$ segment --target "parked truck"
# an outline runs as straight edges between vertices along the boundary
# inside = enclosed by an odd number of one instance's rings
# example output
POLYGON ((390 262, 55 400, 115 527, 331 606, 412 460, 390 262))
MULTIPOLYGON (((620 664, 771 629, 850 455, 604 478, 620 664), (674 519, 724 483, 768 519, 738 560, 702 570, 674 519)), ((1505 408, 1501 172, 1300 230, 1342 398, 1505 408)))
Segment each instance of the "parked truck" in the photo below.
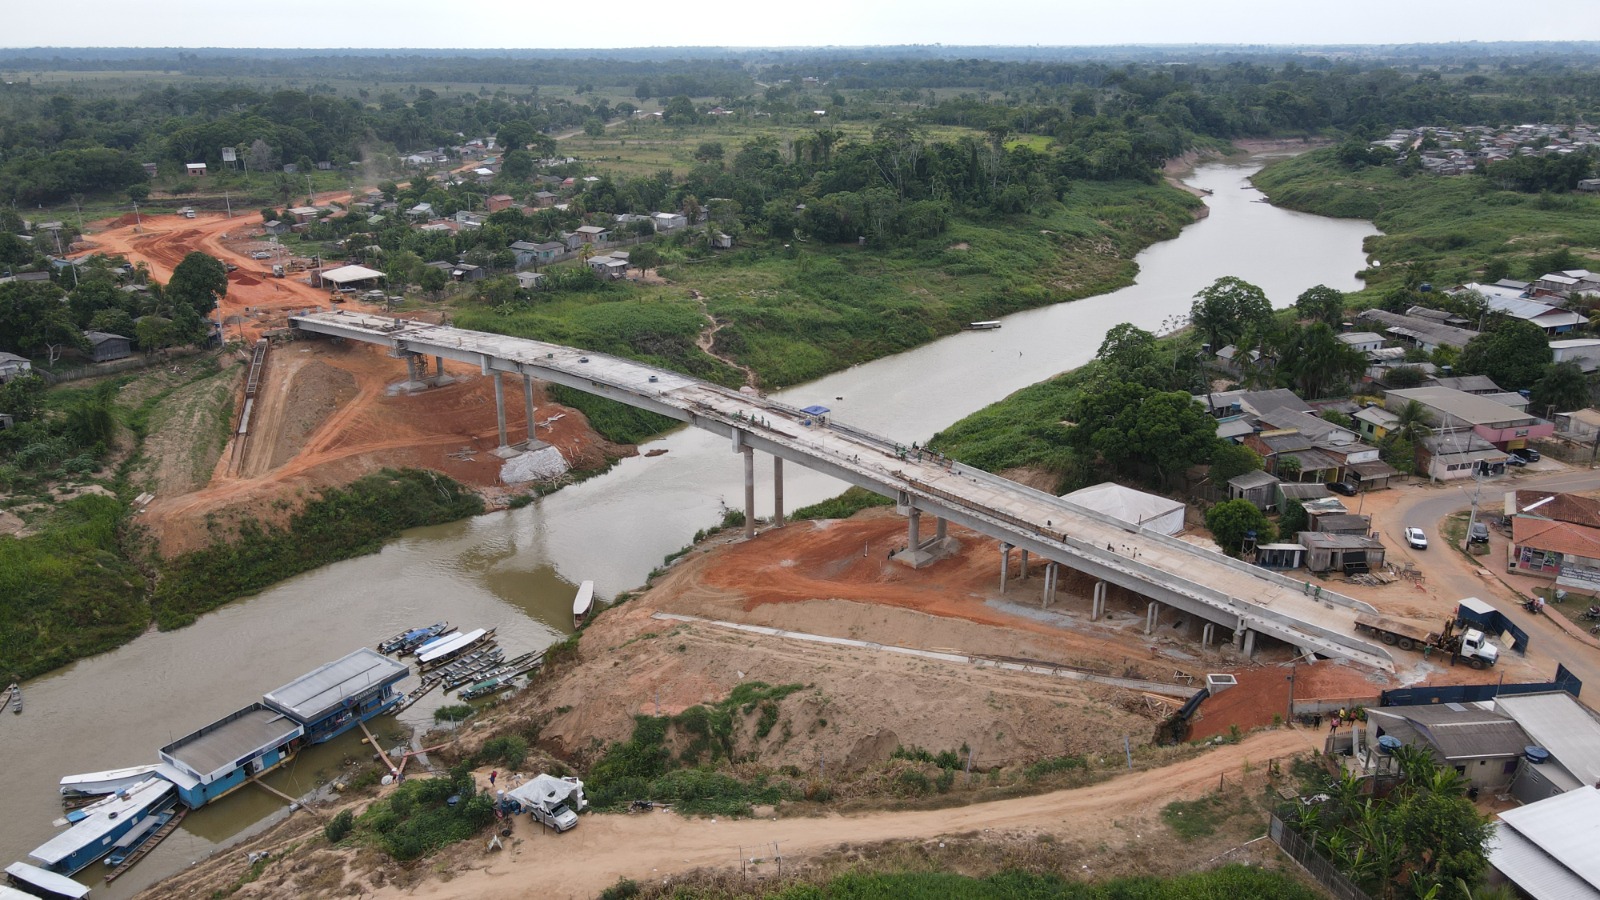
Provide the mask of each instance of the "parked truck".
POLYGON ((536 821, 560 833, 570 829, 578 823, 577 811, 581 811, 586 805, 582 782, 575 778, 558 778, 545 774, 540 774, 505 794, 506 798, 516 801, 536 821))
POLYGON ((1378 615, 1363 613, 1356 616, 1355 627, 1358 632, 1376 637, 1384 643, 1405 650, 1422 650, 1426 655, 1432 652, 1448 653, 1453 661, 1463 661, 1478 670, 1497 664, 1499 649, 1483 631, 1468 625, 1472 620, 1458 610, 1458 618, 1446 619, 1441 630, 1434 631, 1402 621, 1378 615))

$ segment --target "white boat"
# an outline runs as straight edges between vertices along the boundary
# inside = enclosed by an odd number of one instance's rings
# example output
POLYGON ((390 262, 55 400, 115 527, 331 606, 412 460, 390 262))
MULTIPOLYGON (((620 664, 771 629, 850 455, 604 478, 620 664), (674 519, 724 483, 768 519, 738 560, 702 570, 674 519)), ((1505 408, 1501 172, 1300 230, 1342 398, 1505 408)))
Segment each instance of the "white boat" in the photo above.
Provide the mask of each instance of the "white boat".
POLYGON ((32 888, 27 893, 36 896, 77 900, 88 897, 91 889, 67 877, 23 862, 17 862, 8 866, 4 871, 12 883, 21 887, 32 888))
POLYGON ((131 787, 151 776, 160 764, 151 764, 66 776, 60 780, 60 793, 69 796, 79 795, 90 796, 116 793, 131 787))
POLYGON ((104 856, 113 848, 114 843, 138 826, 146 817, 155 815, 173 805, 176 799, 176 787, 162 778, 151 778, 115 796, 114 802, 102 806, 97 804, 94 813, 32 850, 28 855, 45 869, 69 876, 104 856))
POLYGON ((470 632, 454 634, 434 641, 420 649, 418 653, 418 660, 421 665, 426 666, 447 659, 471 646, 484 637, 487 632, 483 629, 476 629, 470 632))
POLYGON ((966 330, 995 330, 1002 328, 1003 322, 999 320, 970 321, 965 327, 966 330))
POLYGON ((591 614, 593 607, 594 582, 590 581, 582 581, 573 602, 573 610, 574 628, 581 627, 591 614))

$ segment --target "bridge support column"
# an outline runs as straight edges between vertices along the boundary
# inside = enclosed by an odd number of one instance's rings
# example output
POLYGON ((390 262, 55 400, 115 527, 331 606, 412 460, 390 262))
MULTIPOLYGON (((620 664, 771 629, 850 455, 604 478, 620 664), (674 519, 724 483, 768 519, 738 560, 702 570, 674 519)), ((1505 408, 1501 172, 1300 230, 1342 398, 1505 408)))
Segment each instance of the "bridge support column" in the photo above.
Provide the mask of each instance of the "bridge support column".
POLYGON ((455 380, 445 374, 444 365, 444 360, 442 356, 434 356, 435 368, 435 375, 433 379, 435 386, 440 386, 451 383, 455 380))
POLYGON ((1151 635, 1155 630, 1159 615, 1159 603, 1155 601, 1151 601, 1147 608, 1147 615, 1145 627, 1145 635, 1151 635))
POLYGON ((1028 577, 1029 555, 1029 551, 1024 548, 1021 552, 1021 559, 1019 575, 1019 581, 1026 581, 1028 577))
POLYGON ((1048 609, 1050 605, 1054 602, 1059 570, 1055 562, 1051 561, 1046 564, 1044 571, 1044 584, 1042 598, 1042 608, 1048 609))
POLYGON ((491 372, 489 376, 493 379, 495 399, 495 408, 497 421, 498 445, 493 454, 506 458, 516 453, 509 445, 508 439, 503 378, 498 372, 491 372))
POLYGON ((752 539, 755 535, 755 480, 753 448, 749 446, 744 446, 740 449, 744 458, 744 508, 745 515, 744 534, 745 539, 752 539))
POLYGON ((523 374, 523 388, 525 404, 527 438, 529 449, 532 449, 535 439, 535 411, 532 379, 530 375, 523 374))
POLYGON ((908 552, 914 552, 918 549, 921 542, 920 529, 920 519, 921 511, 913 507, 909 510, 908 519, 908 552))
POLYGON ((942 544, 947 538, 947 520, 943 517, 936 517, 936 523, 935 540, 942 544))
POLYGON ((785 522, 784 516, 783 473, 783 458, 774 456, 773 461, 774 491, 774 516, 773 521, 776 527, 782 527, 785 522))
POLYGON ((1094 587, 1092 595, 1091 621, 1097 621, 1103 617, 1105 613, 1107 586, 1106 582, 1097 581, 1094 587))
POLYGON ((1256 634, 1254 630, 1246 629, 1244 633, 1243 646, 1243 653, 1248 658, 1254 656, 1256 634))
POLYGON ((1009 572, 1009 565, 1011 545, 1001 542, 1000 546, 1001 554, 1000 591, 1003 595, 1006 591, 1009 572))
POLYGON ((1202 632, 1202 647, 1209 647, 1212 643, 1215 637, 1215 632, 1216 624, 1207 622, 1203 627, 1202 632))

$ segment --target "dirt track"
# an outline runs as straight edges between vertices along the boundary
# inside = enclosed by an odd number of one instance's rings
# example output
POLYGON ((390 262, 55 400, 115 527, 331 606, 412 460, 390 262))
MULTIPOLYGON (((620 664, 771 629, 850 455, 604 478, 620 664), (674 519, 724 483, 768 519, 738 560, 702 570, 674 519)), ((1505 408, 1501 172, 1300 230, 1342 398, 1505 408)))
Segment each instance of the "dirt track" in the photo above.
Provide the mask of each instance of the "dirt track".
POLYGON ((1253 735, 1236 745, 1225 745, 1191 761, 1152 771, 1126 775, 1089 787, 951 809, 798 819, 735 820, 685 819, 667 812, 588 817, 573 831, 557 837, 521 819, 516 826, 521 847, 482 859, 476 868, 455 874, 448 882, 431 881, 414 889, 382 888, 373 897, 517 899, 528 896, 529 885, 536 882, 542 894, 564 897, 592 897, 622 877, 651 881, 702 867, 730 867, 741 848, 764 848, 779 840, 784 855, 795 863, 836 846, 896 839, 928 839, 977 831, 1042 833, 1080 842, 1135 843, 1142 839, 1140 830, 1113 824, 1149 822, 1157 811, 1173 800, 1200 796, 1215 788, 1221 776, 1236 776, 1249 764, 1258 767, 1268 760, 1307 752, 1319 746, 1318 736, 1307 730, 1279 730, 1253 735))

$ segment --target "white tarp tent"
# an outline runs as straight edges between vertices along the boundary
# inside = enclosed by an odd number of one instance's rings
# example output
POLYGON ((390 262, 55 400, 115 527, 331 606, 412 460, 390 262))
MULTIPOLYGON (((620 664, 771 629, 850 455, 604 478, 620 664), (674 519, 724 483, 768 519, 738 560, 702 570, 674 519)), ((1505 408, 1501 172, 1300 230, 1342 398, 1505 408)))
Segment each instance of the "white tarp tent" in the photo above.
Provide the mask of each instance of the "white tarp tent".
POLYGON ((342 287, 349 284, 385 278, 385 273, 358 265, 348 265, 321 272, 321 280, 342 287))
POLYGON ((566 803, 575 813, 586 807, 581 781, 575 778, 558 778, 545 774, 540 774, 506 793, 506 797, 518 800, 526 807, 535 806, 547 810, 553 809, 556 805, 566 803))
POLYGON ((1185 504, 1181 501, 1139 491, 1106 481, 1062 496, 1067 500, 1110 516, 1127 523, 1143 527, 1162 534, 1175 535, 1184 529, 1185 504))

